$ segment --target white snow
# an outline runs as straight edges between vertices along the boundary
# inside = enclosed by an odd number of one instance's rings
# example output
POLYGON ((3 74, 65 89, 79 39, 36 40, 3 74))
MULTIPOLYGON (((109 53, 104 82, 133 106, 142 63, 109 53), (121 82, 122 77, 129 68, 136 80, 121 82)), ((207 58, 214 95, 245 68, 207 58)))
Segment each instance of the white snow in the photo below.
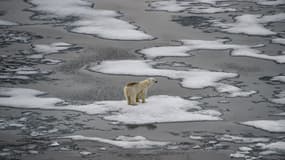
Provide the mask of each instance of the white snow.
POLYGON ((80 151, 82 152, 78 152, 82 155, 87 156, 92 154, 92 152, 86 151, 80 151))
POLYGON ((246 125, 261 129, 271 132, 285 132, 285 120, 257 120, 253 121, 249 121, 240 123, 246 125))
POLYGON ((208 14, 219 13, 230 12, 234 12, 238 10, 234 8, 232 8, 226 7, 228 8, 223 7, 219 7, 203 6, 192 6, 189 10, 188 8, 189 12, 194 13, 201 13, 208 14))
MULTIPOLYGON (((77 111, 84 112, 88 114, 98 114, 106 120, 115 121, 127 124, 140 124, 157 123, 170 122, 193 121, 221 120, 221 113, 217 111, 213 110, 204 110, 199 106, 199 102, 187 100, 179 97, 162 95, 154 96, 147 98, 147 103, 139 104, 139 107, 132 107, 128 105, 125 100, 119 101, 98 101, 90 104, 84 105, 55 105, 65 101, 57 98, 44 97, 40 97, 46 93, 35 90, 19 88, 0 88, 0 106, 5 106, 21 108, 34 109, 66 110, 77 111)), ((53 131, 50 129, 49 133, 53 131)))
POLYGON ((49 146, 52 147, 56 147, 60 145, 57 141, 52 142, 49 146))
POLYGON ((271 40, 273 41, 271 42, 281 44, 285 45, 285 38, 276 38, 271 40))
POLYGON ((271 78, 272 81, 276 81, 283 82, 285 83, 285 76, 275 76, 271 78))
POLYGON ((262 5, 271 5, 275 6, 285 4, 285 0, 256 0, 256 3, 262 5))
POLYGON ((222 31, 228 32, 231 33, 239 33, 251 35, 257 35, 262 36, 273 35, 278 34, 268 29, 263 26, 268 24, 266 23, 272 22, 276 22, 281 21, 285 19, 285 13, 278 13, 280 14, 273 15, 269 15, 265 16, 259 15, 245 14, 234 18, 235 22, 233 23, 225 23, 217 21, 213 21, 213 26, 220 27, 222 31))
POLYGON ((63 102, 61 99, 55 98, 45 98, 37 97, 42 95, 46 94, 43 92, 31 89, 17 88, 2 88, 4 87, 0 88, 0 105, 2 106, 6 106, 20 108, 43 108, 47 109, 55 107, 55 104, 63 102))
POLYGON ((205 139, 203 137, 194 135, 192 135, 188 138, 195 140, 200 140, 205 139))
POLYGON ((280 93, 274 95, 274 96, 277 97, 270 100, 274 103, 281 104, 285 104, 285 91, 281 91, 280 93))
POLYGON ((218 39, 216 40, 181 40, 182 45, 180 46, 169 46, 153 47, 140 50, 139 52, 148 58, 154 58, 166 56, 175 56, 179 57, 190 56, 189 52, 199 50, 231 50, 231 56, 242 56, 274 61, 278 63, 285 63, 285 55, 278 55, 274 56, 270 55, 262 54, 262 52, 254 48, 264 46, 262 45, 250 46, 246 45, 228 44, 224 43, 228 41, 227 39, 218 39))
POLYGON ((125 136, 120 136, 113 140, 109 139, 102 138, 98 137, 90 137, 79 135, 75 135, 71 136, 66 136, 61 138, 69 138, 73 140, 80 140, 95 141, 103 143, 111 144, 112 145, 126 149, 145 149, 161 147, 165 146, 171 143, 167 142, 157 141, 152 141, 145 138, 146 137, 138 136, 133 137, 125 136))
POLYGON ((267 142, 271 140, 269 138, 261 137, 244 137, 238 136, 228 135, 226 134, 218 138, 218 140, 223 141, 238 143, 252 143, 263 142, 267 142))
POLYGON ((144 40, 153 39, 153 37, 137 29, 140 28, 118 18, 123 15, 118 12, 110 10, 97 9, 93 8, 94 4, 91 2, 83 0, 66 0, 62 1, 54 0, 30 0, 30 2, 36 5, 30 10, 36 11, 42 13, 42 17, 47 19, 56 18, 61 18, 76 17, 68 23, 66 23, 67 27, 73 32, 94 35, 99 37, 108 39, 129 40, 144 40))
POLYGON ((221 6, 217 6, 216 3, 217 2, 222 0, 204 0, 186 1, 166 0, 162 1, 154 1, 150 3, 149 2, 149 7, 153 10, 158 11, 177 12, 190 11, 188 12, 195 13, 203 13, 208 14, 226 12, 231 12, 236 11, 236 9, 227 7, 227 8, 221 6), (209 5, 204 5, 206 4, 211 4, 209 5))
POLYGON ((33 45, 33 50, 39 53, 47 54, 60 52, 61 51, 69 49, 71 46, 72 48, 72 44, 67 43, 63 42, 54 42, 56 43, 46 44, 37 44, 33 45))
POLYGON ((192 3, 185 1, 168 0, 166 1, 159 1, 151 2, 149 5, 153 10, 160 11, 177 12, 180 12, 185 10, 191 6, 188 6, 192 3))
POLYGON ((13 75, 0 75, 0 79, 11 79, 16 80, 14 79, 23 80, 27 80, 31 79, 27 76, 23 76, 13 75))
POLYGON ((233 73, 220 72, 204 70, 200 69, 191 69, 180 71, 181 70, 160 69, 152 68, 152 64, 155 63, 151 61, 139 60, 119 60, 115 61, 104 61, 100 63, 102 64, 97 64, 94 66, 89 67, 89 70, 107 74, 133 75, 142 76, 159 76, 168 77, 168 78, 181 80, 181 86, 188 88, 194 88, 199 89, 197 88, 214 87, 218 91, 222 93, 230 93, 229 97, 242 96, 247 96, 255 93, 255 91, 243 91, 237 87, 219 82, 219 81, 224 79, 233 78, 237 76, 237 74, 233 73))
POLYGON ((281 155, 279 154, 284 154, 285 152, 285 142, 283 141, 276 141, 278 142, 273 142, 268 144, 260 143, 256 144, 256 146, 265 151, 260 152, 260 155, 268 155, 277 154, 281 155))
POLYGON ((5 20, 1 20, 0 18, 0 26, 9 26, 18 25, 18 23, 13 22, 5 20))
POLYGON ((245 153, 239 152, 234 153, 230 154, 230 157, 233 158, 246 158, 247 157, 245 153))

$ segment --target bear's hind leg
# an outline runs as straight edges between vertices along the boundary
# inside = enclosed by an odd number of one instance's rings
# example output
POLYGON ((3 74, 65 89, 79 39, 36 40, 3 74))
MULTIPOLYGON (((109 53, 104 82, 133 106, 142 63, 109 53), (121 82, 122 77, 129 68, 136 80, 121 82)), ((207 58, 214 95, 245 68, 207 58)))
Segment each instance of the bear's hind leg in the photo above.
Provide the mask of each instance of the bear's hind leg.
POLYGON ((130 96, 131 105, 136 105, 136 95, 131 95, 133 96, 130 96))

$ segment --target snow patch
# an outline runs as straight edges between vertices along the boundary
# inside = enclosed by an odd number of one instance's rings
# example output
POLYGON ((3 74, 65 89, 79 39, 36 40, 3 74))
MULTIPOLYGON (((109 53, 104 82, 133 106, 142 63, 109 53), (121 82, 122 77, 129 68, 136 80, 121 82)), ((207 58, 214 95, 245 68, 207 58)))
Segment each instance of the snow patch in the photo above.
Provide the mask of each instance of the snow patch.
POLYGON ((46 93, 31 89, 17 88, 0 88, 0 106, 4 106, 20 108, 33 109, 67 110, 84 112, 88 114, 97 114, 106 120, 115 121, 127 124, 142 124, 170 122, 193 121, 202 121, 221 120, 221 113, 217 111, 213 110, 209 110, 203 109, 199 106, 199 102, 187 100, 179 97, 162 95, 154 96, 148 98, 147 103, 141 104, 137 107, 130 107, 124 100, 120 101, 98 101, 91 104, 83 105, 59 105, 64 103, 64 101, 58 98, 42 97, 46 93))
POLYGON ((67 21, 69 23, 64 23, 67 25, 67 29, 77 33, 89 34, 108 39, 127 40, 146 40, 153 39, 153 37, 143 32, 138 30, 139 27, 117 18, 123 15, 118 12, 110 10, 94 9, 94 3, 88 1, 82 0, 66 0, 62 1, 52 0, 47 1, 45 0, 29 0, 32 4, 37 5, 30 9, 30 10, 38 12, 41 14, 41 18, 50 20, 53 19, 64 19, 63 22, 67 21))
POLYGON ((140 50, 139 52, 148 58, 152 58, 151 59, 159 57, 169 56, 182 57, 186 56, 190 56, 191 51, 202 50, 231 50, 230 54, 232 55, 230 56, 243 56, 262 59, 276 61, 274 62, 281 63, 285 63, 285 55, 279 55, 273 56, 264 54, 260 51, 254 48, 259 47, 264 45, 249 46, 247 45, 227 44, 225 43, 229 40, 227 39, 218 39, 216 40, 181 40, 182 45, 180 46, 169 46, 153 47, 140 50))
POLYGON ((285 84, 285 76, 274 76, 276 77, 272 77, 271 80, 274 81, 284 82, 285 84))
POLYGON ((257 121, 252 121, 242 122, 241 124, 250 126, 261 129, 271 132, 285 132, 285 120, 255 120, 257 121))
POLYGON ((285 91, 281 91, 280 93, 273 95, 276 97, 278 97, 273 99, 272 98, 271 102, 279 104, 285 104, 285 91))
POLYGON ((228 135, 226 134, 218 138, 218 140, 223 141, 238 143, 252 143, 263 142, 267 142, 271 140, 269 138, 259 137, 244 137, 238 136, 228 135))
POLYGON ((96 137, 90 137, 79 135, 75 135, 71 136, 66 136, 61 138, 68 138, 74 140, 82 140, 95 141, 103 143, 111 144, 112 145, 126 149, 147 149, 161 147, 165 146, 171 143, 168 142, 156 141, 151 141, 145 138, 146 137, 138 136, 133 137, 125 136, 120 136, 118 137, 114 140, 96 137))
POLYGON ((166 0, 162 1, 154 1, 149 3, 149 7, 153 10, 158 11, 177 12, 190 11, 188 12, 195 13, 200 13, 209 14, 225 12, 230 12, 237 11, 236 9, 227 7, 228 8, 222 7, 226 5, 219 6, 215 4, 217 3, 217 2, 222 0, 204 0, 186 1, 166 0))
POLYGON ((276 39, 272 39, 272 43, 282 44, 285 45, 285 38, 274 38, 276 39))
POLYGON ((223 31, 231 33, 240 33, 250 35, 257 35, 262 36, 273 35, 278 34, 264 27, 264 26, 271 22, 276 22, 280 21, 285 20, 285 13, 278 13, 280 14, 273 15, 269 15, 265 16, 259 15, 245 14, 234 18, 235 22, 233 23, 225 23, 214 20, 212 25, 218 27, 223 31))
POLYGON ((271 6, 269 5, 275 6, 285 4, 285 0, 257 0, 256 3, 262 5, 268 5, 271 6))
POLYGON ((1 20, 0 18, 0 26, 11 26, 18 25, 18 23, 13 22, 5 20, 1 20))
POLYGON ((67 43, 63 42, 54 42, 56 43, 52 43, 48 45, 46 44, 37 44, 33 45, 33 50, 39 53, 48 54, 53 53, 57 53, 57 52, 69 49, 71 46, 72 48, 72 44, 67 43))

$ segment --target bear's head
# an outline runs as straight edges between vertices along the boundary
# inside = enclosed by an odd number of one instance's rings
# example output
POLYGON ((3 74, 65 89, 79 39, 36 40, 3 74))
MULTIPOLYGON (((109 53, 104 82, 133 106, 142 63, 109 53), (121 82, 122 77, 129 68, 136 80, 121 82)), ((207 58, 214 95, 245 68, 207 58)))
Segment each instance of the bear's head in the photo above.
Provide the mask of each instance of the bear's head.
POLYGON ((148 78, 147 80, 149 84, 149 86, 152 86, 154 83, 158 83, 158 81, 154 78, 148 78))

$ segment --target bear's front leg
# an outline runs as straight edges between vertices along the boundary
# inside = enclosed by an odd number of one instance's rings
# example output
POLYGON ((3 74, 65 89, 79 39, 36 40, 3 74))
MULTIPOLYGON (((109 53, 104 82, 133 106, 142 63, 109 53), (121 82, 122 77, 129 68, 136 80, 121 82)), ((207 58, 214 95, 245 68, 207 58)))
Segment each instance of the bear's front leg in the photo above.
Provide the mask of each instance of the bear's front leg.
POLYGON ((139 98, 140 96, 138 93, 136 96, 136 102, 139 102, 139 98))
POLYGON ((143 103, 147 102, 145 100, 145 93, 144 93, 141 95, 142 99, 142 103, 143 103))

